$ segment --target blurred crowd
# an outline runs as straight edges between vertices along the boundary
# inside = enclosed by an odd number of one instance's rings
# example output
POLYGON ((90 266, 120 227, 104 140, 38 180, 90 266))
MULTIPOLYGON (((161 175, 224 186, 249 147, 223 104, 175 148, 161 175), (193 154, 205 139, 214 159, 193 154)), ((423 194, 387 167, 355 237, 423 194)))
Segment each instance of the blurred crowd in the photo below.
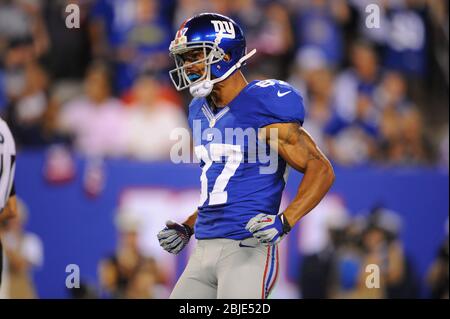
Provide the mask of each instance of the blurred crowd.
POLYGON ((418 272, 416 262, 405 249, 402 239, 403 221, 399 213, 385 208, 381 203, 366 211, 350 214, 343 199, 334 193, 324 199, 315 210, 304 218, 300 226, 300 250, 302 254, 298 284, 302 298, 375 299, 449 298, 449 273, 448 219, 446 226, 446 237, 442 242, 438 251, 433 252, 435 259, 428 269, 424 279, 418 272))
POLYGON ((448 164, 448 2, 441 0, 380 0, 376 1, 282 0, 171 0, 167 1, 149 0, 0 0, 0 112, 8 122, 20 148, 43 147, 56 144, 65 146, 87 156, 100 157, 123 157, 147 161, 168 159, 170 147, 175 143, 169 139, 172 128, 186 127, 186 113, 190 96, 185 92, 179 93, 172 88, 167 71, 174 65, 168 54, 168 46, 175 31, 186 18, 200 12, 218 12, 232 17, 242 26, 247 38, 248 48, 256 48, 258 52, 245 70, 248 80, 276 78, 288 81, 299 89, 306 101, 307 115, 305 126, 332 160, 347 166, 372 162, 397 165, 410 164, 448 164), (371 2, 380 7, 379 28, 367 28, 365 7, 371 2), (67 28, 67 4, 77 4, 80 9, 80 28, 67 28))
POLYGON ((82 299, 91 299, 95 298, 110 299, 164 299, 169 297, 171 283, 163 266, 157 258, 144 252, 141 245, 139 245, 139 236, 142 229, 140 220, 129 216, 125 213, 120 213, 116 215, 115 224, 118 234, 116 249, 105 256, 99 261, 97 269, 97 282, 83 281, 80 285, 80 289, 70 289, 69 291, 71 298, 82 299))

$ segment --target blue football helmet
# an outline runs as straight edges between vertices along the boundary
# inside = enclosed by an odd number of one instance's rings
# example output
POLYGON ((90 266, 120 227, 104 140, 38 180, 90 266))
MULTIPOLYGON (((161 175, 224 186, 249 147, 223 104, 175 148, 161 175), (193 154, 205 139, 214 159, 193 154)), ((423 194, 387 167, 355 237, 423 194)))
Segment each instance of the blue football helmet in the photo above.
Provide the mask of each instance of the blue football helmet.
POLYGON ((252 50, 248 55, 246 48, 246 41, 241 28, 231 19, 223 15, 212 13, 201 13, 185 21, 176 33, 175 38, 171 43, 169 48, 170 54, 175 60, 176 68, 170 71, 170 76, 177 90, 179 91, 189 87, 191 94, 195 97, 203 97, 209 95, 212 90, 214 84, 224 80, 242 66, 244 62, 254 54, 257 50, 252 50), (192 62, 183 60, 183 55, 192 50, 196 50, 203 53, 198 60, 192 62), (186 70, 197 64, 204 64, 205 69, 199 74, 189 74, 186 70))

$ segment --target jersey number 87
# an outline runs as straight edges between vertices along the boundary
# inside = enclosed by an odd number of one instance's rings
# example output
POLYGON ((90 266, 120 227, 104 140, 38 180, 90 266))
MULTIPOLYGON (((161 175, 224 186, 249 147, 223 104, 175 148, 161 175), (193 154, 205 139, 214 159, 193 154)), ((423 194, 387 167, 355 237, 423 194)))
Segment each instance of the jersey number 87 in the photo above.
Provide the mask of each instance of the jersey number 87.
POLYGON ((205 163, 202 169, 202 173, 200 178, 201 182, 201 194, 199 203, 199 207, 204 204, 208 197, 208 187, 207 170, 216 162, 221 162, 221 157, 226 157, 226 162, 222 171, 217 177, 212 191, 209 194, 209 205, 217 205, 227 203, 227 192, 225 189, 230 179, 235 173, 241 162, 243 157, 240 145, 224 144, 210 144, 210 154, 209 156, 208 151, 204 145, 195 146, 195 151, 197 158, 205 163))

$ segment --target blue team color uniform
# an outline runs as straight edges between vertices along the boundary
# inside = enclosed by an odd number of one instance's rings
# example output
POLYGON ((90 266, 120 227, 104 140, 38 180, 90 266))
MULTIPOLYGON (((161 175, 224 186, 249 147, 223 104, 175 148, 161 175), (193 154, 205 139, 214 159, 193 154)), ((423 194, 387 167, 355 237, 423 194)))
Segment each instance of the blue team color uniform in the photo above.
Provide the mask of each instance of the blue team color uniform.
POLYGON ((195 227, 196 239, 227 238, 241 240, 253 236, 244 228, 249 219, 260 213, 277 214, 281 200, 282 192, 285 186, 284 176, 287 166, 285 161, 277 155, 278 163, 276 170, 273 174, 261 174, 260 167, 269 165, 260 162, 261 158, 256 157, 256 162, 253 160, 258 144, 247 138, 225 138, 227 130, 239 128, 247 132, 275 123, 282 123, 293 122, 303 124, 305 112, 303 103, 303 99, 298 91, 286 82, 276 80, 252 81, 225 107, 214 115, 205 98, 195 99, 191 102, 189 109, 189 123, 193 131, 193 137, 195 149, 202 171, 201 181, 202 185, 202 192, 198 208, 198 215, 195 227))

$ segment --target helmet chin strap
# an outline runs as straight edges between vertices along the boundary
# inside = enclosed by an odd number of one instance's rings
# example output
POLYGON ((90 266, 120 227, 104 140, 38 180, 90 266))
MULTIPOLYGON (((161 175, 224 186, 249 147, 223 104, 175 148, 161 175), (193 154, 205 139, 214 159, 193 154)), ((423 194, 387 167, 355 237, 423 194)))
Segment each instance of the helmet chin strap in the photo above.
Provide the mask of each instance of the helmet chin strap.
POLYGON ((190 87, 190 91, 191 95, 195 98, 200 98, 208 96, 212 91, 214 84, 224 80, 229 76, 237 69, 241 67, 243 62, 247 60, 256 53, 256 49, 254 49, 245 55, 232 67, 224 74, 220 77, 212 80, 211 79, 207 79, 198 83, 194 84, 190 87))

